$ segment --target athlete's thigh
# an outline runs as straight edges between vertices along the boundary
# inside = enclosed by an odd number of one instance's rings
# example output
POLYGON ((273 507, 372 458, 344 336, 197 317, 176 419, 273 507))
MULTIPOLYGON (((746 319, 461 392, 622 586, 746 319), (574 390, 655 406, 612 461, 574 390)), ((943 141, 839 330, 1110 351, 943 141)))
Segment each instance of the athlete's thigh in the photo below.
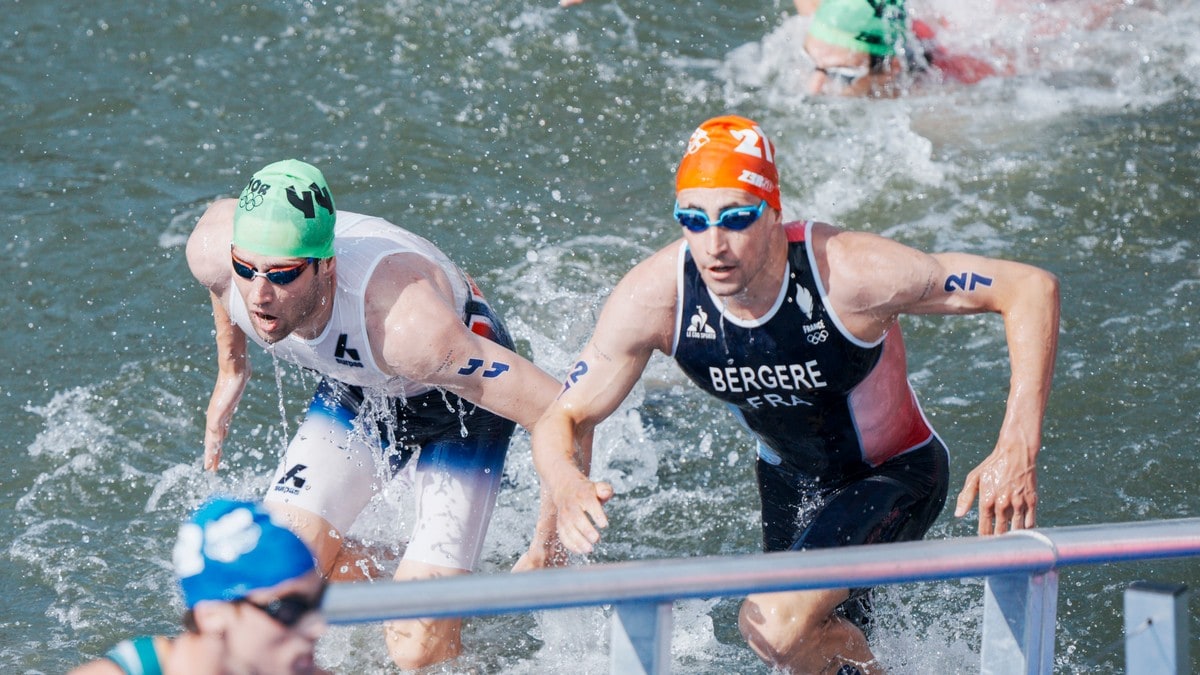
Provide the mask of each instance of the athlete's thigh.
POLYGON ((793 550, 815 549, 894 541, 912 517, 916 499, 907 487, 886 478, 874 477, 852 484, 830 497, 792 546, 793 550))
POLYGON ((947 489, 947 469, 944 447, 935 439, 931 444, 889 461, 862 479, 850 483, 831 494, 791 548, 795 550, 913 540, 920 540, 936 519, 944 503, 947 489))
POLYGON ((443 567, 472 570, 477 566, 482 550, 483 542, 502 479, 504 462, 512 426, 505 420, 499 431, 470 433, 465 439, 456 432, 449 437, 427 443, 421 450, 415 469, 416 523, 403 559, 443 567))
POLYGON ((264 501, 285 504, 292 508, 305 510, 326 520, 341 534, 347 531, 355 519, 377 491, 384 475, 379 451, 373 440, 366 437, 353 423, 355 412, 328 395, 324 383, 314 397, 306 416, 287 448, 265 496, 264 501))
POLYGON ((756 463, 756 476, 760 500, 763 551, 768 552, 789 550, 800 535, 804 523, 821 504, 823 500, 820 484, 811 478, 797 473, 779 464, 770 463, 760 456, 756 463))

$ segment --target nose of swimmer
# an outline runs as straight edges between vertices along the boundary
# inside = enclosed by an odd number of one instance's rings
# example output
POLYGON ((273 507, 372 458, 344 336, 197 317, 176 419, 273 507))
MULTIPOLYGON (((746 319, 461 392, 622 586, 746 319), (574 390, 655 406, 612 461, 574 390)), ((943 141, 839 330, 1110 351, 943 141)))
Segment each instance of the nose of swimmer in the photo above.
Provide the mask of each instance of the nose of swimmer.
POLYGON ((704 233, 704 243, 707 250, 711 253, 716 254, 726 249, 728 242, 728 231, 724 227, 710 226, 704 233))
POLYGON ((274 298, 274 289, 271 283, 263 277, 257 277, 251 281, 249 293, 250 299, 255 300, 257 305, 274 298))

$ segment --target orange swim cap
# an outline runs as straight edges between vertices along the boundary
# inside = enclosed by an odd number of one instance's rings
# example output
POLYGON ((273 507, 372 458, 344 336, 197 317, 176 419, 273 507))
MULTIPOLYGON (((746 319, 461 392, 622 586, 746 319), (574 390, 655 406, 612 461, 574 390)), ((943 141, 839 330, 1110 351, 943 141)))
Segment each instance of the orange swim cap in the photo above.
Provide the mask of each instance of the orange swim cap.
POLYGON ((692 188, 737 188, 758 196, 776 210, 781 210, 778 174, 774 158, 775 148, 756 122, 743 117, 730 115, 713 118, 700 125, 690 137, 687 149, 676 173, 676 191, 692 188))

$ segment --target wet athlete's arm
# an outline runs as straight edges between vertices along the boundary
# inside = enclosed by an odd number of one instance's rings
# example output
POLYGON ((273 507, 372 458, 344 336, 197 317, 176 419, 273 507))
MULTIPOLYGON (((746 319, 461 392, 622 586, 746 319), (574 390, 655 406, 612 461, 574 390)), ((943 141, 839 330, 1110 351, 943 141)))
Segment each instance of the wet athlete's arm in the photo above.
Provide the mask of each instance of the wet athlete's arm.
POLYGON ((464 323, 461 306, 456 308, 453 293, 444 273, 430 261, 414 254, 400 254, 385 259, 373 275, 367 294, 367 323, 373 350, 377 350, 385 371, 428 385, 446 390, 530 429, 558 391, 558 383, 548 374, 515 352, 472 332, 464 323))
POLYGON ((233 324, 221 299, 231 290, 230 245, 232 237, 232 222, 236 199, 220 199, 211 204, 199 220, 187 242, 186 253, 189 268, 195 278, 209 290, 216 336, 218 374, 206 413, 206 420, 203 464, 205 469, 214 471, 218 468, 224 440, 237 405, 251 374, 245 334, 233 324))
MULTIPOLYGON (((451 286, 441 268, 415 253, 387 257, 373 277, 367 296, 368 329, 373 349, 379 344, 378 359, 389 372, 448 391, 530 429, 557 393, 560 383, 522 356, 468 329, 463 320, 461 307, 457 307, 451 286)), ((543 496, 530 547, 513 568, 516 572, 566 562, 557 538, 557 527, 552 502, 543 496)), ((583 443, 590 450, 590 435, 583 443)))
POLYGON ((957 501, 956 516, 964 516, 977 496, 980 504, 979 534, 989 534, 1036 526, 1037 498, 1036 459, 1041 446, 1042 425, 1055 363, 1060 309, 1058 280, 1052 273, 1026 264, 961 253, 926 254, 875 235, 839 232, 825 241, 826 267, 830 289, 856 289, 852 292, 831 292, 837 309, 850 330, 863 339, 876 339, 901 314, 968 314, 992 312, 1003 316, 1011 367, 1010 386, 1004 419, 993 452, 968 475, 957 501))
POLYGON ((1005 413, 995 448, 987 458, 968 474, 957 500, 955 514, 959 517, 966 515, 973 501, 979 499, 979 534, 990 534, 1036 526, 1037 491, 1036 460, 1041 447, 1042 425, 1050 390, 1056 356, 1060 311, 1058 278, 1048 272, 1025 264, 956 253, 934 255, 940 266, 933 274, 941 282, 934 293, 947 296, 932 303, 934 307, 940 304, 957 313, 963 310, 995 312, 1003 316, 1010 361, 1010 384, 1005 413))
MULTIPOLYGON (((467 400, 530 429, 560 388, 551 376, 515 352, 472 332, 463 322, 462 307, 456 307, 453 291, 442 270, 420 256, 404 254, 387 258, 373 276, 367 295, 368 330, 374 350, 378 344, 378 360, 387 372, 452 392, 467 400)), ((551 501, 542 498, 531 546, 514 567, 515 572, 566 562, 556 537, 557 527, 551 501)))
POLYGON ((592 336, 576 362, 569 368, 562 391, 535 426, 532 437, 533 458, 545 493, 553 500, 557 514, 559 539, 571 552, 590 553, 608 523, 603 506, 614 493, 610 484, 592 481, 588 478, 590 454, 580 441, 590 435, 598 424, 615 411, 641 376, 655 349, 668 353, 673 330, 675 296, 674 263, 678 245, 672 245, 635 267, 618 283, 606 303, 592 336))
POLYGON ((220 299, 215 294, 211 294, 217 349, 218 374, 206 413, 206 421, 204 445, 204 469, 212 471, 218 470, 224 441, 238 403, 251 376, 251 367, 247 351, 247 338, 241 329, 233 324, 220 299))

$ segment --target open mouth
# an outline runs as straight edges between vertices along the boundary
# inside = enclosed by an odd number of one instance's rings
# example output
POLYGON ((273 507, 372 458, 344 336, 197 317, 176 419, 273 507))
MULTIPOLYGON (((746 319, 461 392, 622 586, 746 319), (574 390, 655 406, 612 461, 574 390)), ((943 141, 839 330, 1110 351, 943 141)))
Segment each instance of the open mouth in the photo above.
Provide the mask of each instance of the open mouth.
POLYGON ((269 314, 262 312, 255 312, 253 314, 260 329, 268 333, 272 332, 277 329, 279 324, 278 317, 275 315, 269 314))

